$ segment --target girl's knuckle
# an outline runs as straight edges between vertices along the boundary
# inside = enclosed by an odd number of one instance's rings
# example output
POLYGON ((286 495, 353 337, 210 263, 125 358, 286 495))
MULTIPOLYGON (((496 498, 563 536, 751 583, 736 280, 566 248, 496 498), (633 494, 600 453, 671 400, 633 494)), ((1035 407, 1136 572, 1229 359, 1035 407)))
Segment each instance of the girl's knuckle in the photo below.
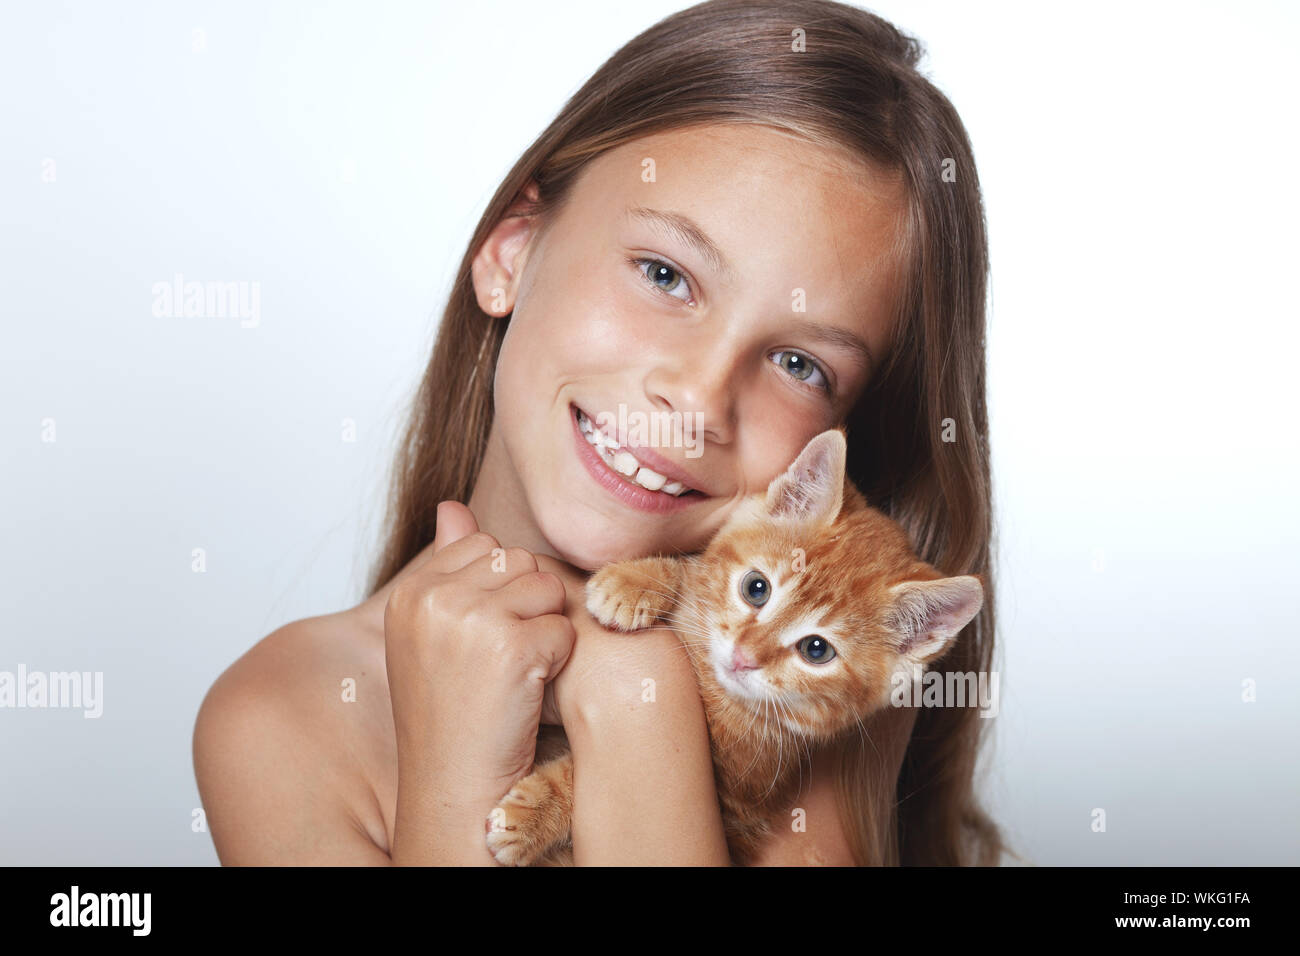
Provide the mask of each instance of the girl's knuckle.
POLYGON ((481 531, 477 531, 469 536, 478 549, 489 550, 499 546, 497 539, 489 533, 481 531))
POLYGON ((511 547, 506 549, 506 557, 508 566, 515 566, 536 571, 536 561, 533 555, 528 549, 521 547, 511 547))

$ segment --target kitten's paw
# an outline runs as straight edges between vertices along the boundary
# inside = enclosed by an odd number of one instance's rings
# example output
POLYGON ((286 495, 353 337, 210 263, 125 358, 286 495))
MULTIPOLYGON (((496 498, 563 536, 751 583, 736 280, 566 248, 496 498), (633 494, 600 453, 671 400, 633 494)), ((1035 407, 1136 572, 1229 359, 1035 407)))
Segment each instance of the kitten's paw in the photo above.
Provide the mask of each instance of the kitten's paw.
POLYGON ((628 631, 638 630, 654 626, 668 611, 672 598, 661 590, 663 586, 650 578, 644 573, 619 564, 613 564, 602 568, 590 577, 586 585, 587 609, 602 626, 610 629, 628 631))
POLYGON ((488 815, 486 838, 488 849, 499 864, 510 866, 530 866, 540 858, 547 847, 538 827, 539 804, 549 793, 547 786, 530 774, 519 781, 488 815))

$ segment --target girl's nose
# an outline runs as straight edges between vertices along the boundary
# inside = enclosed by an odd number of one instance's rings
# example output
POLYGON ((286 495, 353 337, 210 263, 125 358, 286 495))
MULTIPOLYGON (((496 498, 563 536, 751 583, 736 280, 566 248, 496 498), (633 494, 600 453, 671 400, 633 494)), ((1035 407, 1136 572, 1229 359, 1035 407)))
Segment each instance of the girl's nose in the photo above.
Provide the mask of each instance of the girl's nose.
POLYGON ((716 357, 717 351, 702 344, 698 353, 687 357, 677 356, 651 371, 645 381, 645 391, 657 409, 671 410, 689 417, 694 422, 698 422, 704 433, 693 436, 696 442, 710 441, 720 444, 729 444, 733 439, 735 391, 738 383, 722 364, 728 359, 716 357))

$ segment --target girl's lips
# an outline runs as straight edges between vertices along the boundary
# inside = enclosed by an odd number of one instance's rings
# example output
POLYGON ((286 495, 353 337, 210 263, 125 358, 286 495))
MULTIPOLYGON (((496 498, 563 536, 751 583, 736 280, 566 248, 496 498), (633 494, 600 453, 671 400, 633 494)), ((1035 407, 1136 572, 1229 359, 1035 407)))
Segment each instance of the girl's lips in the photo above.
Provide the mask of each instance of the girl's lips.
POLYGON ((669 514, 682 511, 705 496, 693 489, 675 497, 659 491, 650 491, 611 469, 586 439, 579 426, 576 406, 570 404, 569 413, 577 454, 587 471, 598 484, 623 503, 638 510, 658 514, 669 514))

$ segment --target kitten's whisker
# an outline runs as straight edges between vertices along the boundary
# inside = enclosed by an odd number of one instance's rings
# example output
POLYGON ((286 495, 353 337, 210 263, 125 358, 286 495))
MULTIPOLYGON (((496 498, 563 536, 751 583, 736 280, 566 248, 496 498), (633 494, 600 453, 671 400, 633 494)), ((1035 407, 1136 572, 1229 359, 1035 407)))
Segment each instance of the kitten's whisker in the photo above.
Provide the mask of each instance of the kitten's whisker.
MULTIPOLYGON (((667 591, 645 586, 638 586, 639 592, 644 595, 649 594, 666 600, 672 608, 688 607, 701 612, 704 608, 694 599, 686 601, 680 593, 667 591)), ((661 585, 664 582, 655 582, 661 585)))
MULTIPOLYGON (((783 741, 785 734, 781 732, 782 728, 779 711, 776 716, 776 722, 778 731, 776 735, 776 739, 778 754, 778 764, 771 783, 765 792, 763 797, 764 801, 770 794, 780 778, 783 764, 783 741)), ((773 710, 777 709, 775 698, 764 697, 765 706, 770 698, 773 703, 773 710)))
POLYGON ((881 756, 879 749, 874 743, 870 736, 867 732, 861 719, 854 710, 853 715, 860 729, 861 736, 867 740, 875 751, 879 759, 881 756))
MULTIPOLYGON (((782 715, 789 718, 789 722, 783 723, 785 730, 791 737, 791 742, 798 748, 800 733, 794 725, 794 714, 782 694, 774 694, 773 699, 775 705, 782 715)), ((795 761, 799 772, 797 793, 802 791, 802 761, 796 756, 795 761)))
MULTIPOLYGON (((741 775, 742 779, 748 777, 749 772, 753 767, 761 750, 761 746, 756 746, 753 755, 749 764, 741 775)), ((764 740, 766 739, 767 722, 767 713, 766 702, 764 702, 763 715, 763 727, 759 737, 764 740)), ((751 728, 757 721, 758 711, 755 709, 755 715, 751 722, 751 728)))
MULTIPOLYGON (((790 702, 782 696, 779 701, 784 708, 794 726, 792 729, 796 746, 802 744, 805 757, 811 773, 811 745, 809 735, 798 728, 798 722, 790 702)), ((802 772, 803 762, 799 762, 799 788, 802 789, 802 772)))
MULTIPOLYGON (((757 709, 750 709, 751 717, 744 731, 741 735, 741 739, 752 739, 752 732, 758 718, 758 713, 757 709)), ((749 764, 739 776, 742 779, 747 776, 754 763, 757 758, 758 752, 757 747, 749 764)))

